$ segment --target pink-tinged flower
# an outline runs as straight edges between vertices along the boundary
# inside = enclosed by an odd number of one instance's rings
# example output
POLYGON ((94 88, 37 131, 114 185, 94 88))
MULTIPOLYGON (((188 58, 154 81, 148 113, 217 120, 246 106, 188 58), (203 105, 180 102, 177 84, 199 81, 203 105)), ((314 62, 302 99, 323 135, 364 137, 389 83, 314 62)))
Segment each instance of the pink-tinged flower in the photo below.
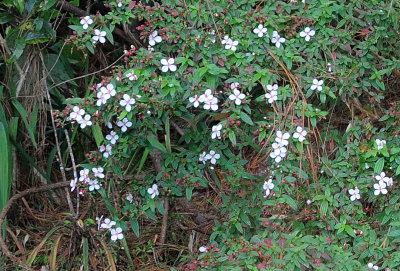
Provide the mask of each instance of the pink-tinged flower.
POLYGON ((311 28, 307 27, 303 30, 305 31, 300 32, 300 36, 306 38, 304 39, 308 42, 309 41, 311 37, 315 35, 315 31, 310 29, 311 28))
POLYGON ((105 43, 106 39, 105 41, 106 32, 105 31, 101 31, 97 29, 95 29, 95 34, 92 38, 95 42, 99 41, 101 43, 105 43))
POLYGON ((201 101, 200 100, 200 96, 199 98, 196 94, 194 97, 190 97, 189 100, 190 103, 193 103, 193 105, 196 109, 198 107, 201 101))
POLYGON ((88 182, 89 188, 88 187, 89 191, 97 190, 100 189, 100 186, 97 179, 93 180, 91 180, 88 182))
POLYGON ((223 40, 221 42, 223 45, 228 43, 229 42, 233 41, 228 37, 230 36, 226 35, 225 35, 223 40))
POLYGON ((115 242, 118 240, 122 240, 124 237, 123 233, 122 232, 122 228, 120 227, 115 228, 117 229, 111 229, 111 240, 115 242))
POLYGON ((72 193, 75 189, 77 184, 77 179, 75 178, 76 179, 71 179, 70 185, 71 189, 71 191, 72 193))
POLYGON ((87 29, 89 25, 93 23, 93 20, 89 17, 91 16, 87 16, 83 17, 80 21, 80 23, 85 30, 87 29))
POLYGON ((211 110, 215 111, 218 110, 218 99, 214 97, 210 100, 204 102, 204 104, 203 108, 207 110, 211 109, 211 110))
POLYGON ((115 131, 111 131, 110 134, 109 133, 106 137, 106 140, 110 141, 110 143, 114 145, 119 138, 119 137, 116 133, 115 131))
POLYGON ((212 127, 212 131, 211 138, 213 139, 222 137, 221 136, 221 132, 220 132, 222 128, 222 126, 223 125, 219 124, 212 127))
POLYGON ((231 83, 230 86, 231 90, 234 90, 239 88, 240 86, 241 85, 237 82, 233 82, 235 83, 231 83))
POLYGON ((385 144, 386 144, 386 141, 384 140, 376 139, 376 141, 375 141, 377 145, 378 150, 379 150, 383 149, 385 144))
POLYGON ((266 29, 262 24, 259 24, 258 27, 253 30, 254 33, 258 35, 258 37, 263 37, 265 33, 266 34, 267 34, 268 37, 267 31, 267 27, 266 29))
POLYGON ((121 127, 121 131, 124 132, 125 132, 128 130, 126 129, 132 126, 132 122, 131 122, 126 118, 125 117, 122 121, 118 121, 117 126, 121 127))
POLYGON ((375 188, 374 195, 384 194, 383 195, 387 194, 386 184, 385 182, 381 180, 382 181, 378 181, 380 182, 374 184, 374 190, 375 188))
POLYGON ((125 75, 130 81, 137 80, 138 78, 134 72, 132 71, 130 72, 129 72, 125 75))
POLYGON ((111 156, 112 152, 112 147, 109 143, 107 146, 102 145, 101 147, 100 145, 100 152, 104 152, 103 155, 104 158, 109 158, 107 157, 111 156))
POLYGON ((85 110, 80 108, 81 107, 75 106, 74 106, 72 111, 69 116, 70 120, 73 120, 79 123, 82 119, 83 115, 85 114, 85 110))
POLYGON ((116 95, 116 91, 113 84, 109 83, 106 87, 101 87, 100 90, 101 91, 104 93, 106 99, 110 99, 109 98, 116 95))
POLYGON ((280 48, 281 44, 285 42, 286 40, 285 38, 281 37, 280 36, 277 31, 273 31, 271 42, 274 43, 277 48, 280 48))
POLYGON ((214 97, 211 89, 206 89, 205 93, 201 95, 200 94, 199 101, 205 103, 213 99, 214 99, 214 97))
POLYGON ((134 105, 136 103, 135 99, 130 97, 128 94, 124 94, 123 96, 123 100, 120 101, 120 105, 125 107, 125 110, 128 112, 130 112, 132 108, 131 105, 134 105))
POLYGON ((209 154, 206 155, 206 159, 209 160, 210 160, 211 164, 216 164, 216 159, 217 161, 220 157, 220 154, 215 153, 215 151, 211 150, 209 154))
POLYGON ((96 168, 92 168, 92 171, 95 177, 97 178, 101 178, 101 179, 105 177, 105 175, 103 173, 104 170, 103 167, 100 167, 96 168))
POLYGON ((133 201, 133 196, 130 192, 126 198, 126 200, 128 200, 131 204, 133 201))
POLYGON ((229 96, 229 99, 235 101, 236 106, 241 104, 243 99, 245 98, 245 94, 241 93, 238 89, 234 89, 233 91, 234 93, 229 96))
POLYGON ((160 36, 158 36, 158 31, 156 30, 152 32, 149 36, 149 44, 150 46, 154 46, 156 43, 160 43, 162 41, 162 37, 160 36))
POLYGON ((153 199, 160 194, 159 193, 159 192, 157 184, 153 184, 151 188, 148 188, 147 192, 150 194, 152 199, 153 199))
POLYGON ((288 144, 288 140, 286 140, 290 138, 290 134, 288 132, 284 133, 280 132, 282 131, 277 131, 276 137, 275 141, 280 145, 283 146, 287 146, 288 144))
POLYGON ((313 79, 313 83, 311 87, 311 90, 315 90, 317 89, 318 91, 322 91, 322 86, 324 82, 323 80, 313 79))
POLYGON ((86 114, 84 118, 79 122, 81 129, 83 129, 87 126, 91 126, 92 125, 91 116, 87 114, 86 114))
POLYGON ((277 163, 279 163, 285 157, 287 153, 287 149, 283 146, 275 142, 275 143, 272 144, 272 146, 274 150, 270 153, 270 157, 276 160, 274 161, 277 163))
POLYGON ((199 161, 203 163, 204 164, 205 164, 207 160, 208 160, 206 156, 206 152, 202 152, 204 153, 200 154, 199 159, 199 161))
POLYGON ((264 182, 263 187, 263 188, 265 191, 265 195, 266 197, 270 195, 271 190, 274 188, 274 183, 273 185, 272 179, 268 179, 270 180, 264 182))
POLYGON ((97 93, 97 97, 98 99, 96 103, 96 105, 100 107, 102 104, 106 104, 109 97, 110 96, 108 96, 101 91, 98 91, 97 93))
POLYGON ((90 180, 89 173, 90 172, 89 169, 85 169, 87 168, 80 170, 80 174, 79 181, 82 182, 88 182, 90 180))
POLYGON ((167 59, 169 60, 165 59, 161 59, 161 64, 163 65, 161 69, 163 73, 164 72, 168 72, 169 69, 171 71, 174 72, 177 70, 177 66, 175 64, 174 66, 175 60, 172 58, 167 59))
POLYGON ((298 139, 301 142, 303 142, 305 139, 306 134, 307 136, 307 131, 302 128, 303 127, 298 126, 296 129, 296 131, 293 135, 293 137, 298 139))
POLYGON ((355 199, 360 199, 360 195, 358 187, 353 188, 355 189, 349 189, 348 191, 351 196, 350 195, 350 200, 353 201, 357 200, 355 199))
POLYGON ((108 218, 107 217, 101 225, 100 228, 106 229, 110 229, 112 227, 116 225, 116 222, 111 220, 108 218))

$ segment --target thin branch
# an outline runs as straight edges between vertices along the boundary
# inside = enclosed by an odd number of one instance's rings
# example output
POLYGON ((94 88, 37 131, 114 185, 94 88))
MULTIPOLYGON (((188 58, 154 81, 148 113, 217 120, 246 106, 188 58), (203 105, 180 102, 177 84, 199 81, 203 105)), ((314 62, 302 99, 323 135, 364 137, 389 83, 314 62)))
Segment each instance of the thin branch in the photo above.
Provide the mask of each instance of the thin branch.
POLYGON ((181 136, 183 136, 187 133, 180 127, 179 126, 179 125, 172 120, 170 119, 169 121, 170 123, 179 134, 181 136))
MULTIPOLYGON (((66 135, 67 144, 71 160, 73 172, 74 179, 76 182, 78 178, 76 165, 73 152, 72 150, 72 146, 71 144, 69 135, 67 130, 65 129, 64 128, 65 137, 66 135)), ((79 216, 79 210, 80 200, 79 189, 75 189, 77 190, 76 214, 76 218, 80 217, 79 216)))

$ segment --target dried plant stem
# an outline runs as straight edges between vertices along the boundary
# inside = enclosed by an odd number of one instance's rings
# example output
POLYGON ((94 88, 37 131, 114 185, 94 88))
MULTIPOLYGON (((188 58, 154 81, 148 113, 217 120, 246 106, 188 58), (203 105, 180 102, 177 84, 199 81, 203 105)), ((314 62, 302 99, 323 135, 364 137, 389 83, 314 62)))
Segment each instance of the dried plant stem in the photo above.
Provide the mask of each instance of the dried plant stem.
MULTIPOLYGON (((72 150, 72 146, 71 144, 69 135, 67 130, 65 129, 64 128, 65 137, 66 135, 67 144, 71 160, 73 172, 74 179, 77 180, 78 178, 76 165, 73 152, 72 150)), ((76 189, 77 193, 76 206, 76 218, 78 218, 79 217, 79 213, 80 201, 79 189, 76 189)))

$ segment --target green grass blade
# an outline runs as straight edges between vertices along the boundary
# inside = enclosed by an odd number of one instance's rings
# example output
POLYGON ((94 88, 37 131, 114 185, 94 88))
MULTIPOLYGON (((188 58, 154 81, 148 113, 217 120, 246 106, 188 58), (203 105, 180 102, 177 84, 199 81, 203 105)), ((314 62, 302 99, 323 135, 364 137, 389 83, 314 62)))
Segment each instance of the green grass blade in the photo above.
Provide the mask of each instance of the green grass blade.
MULTIPOLYGON (((2 121, 0 123, 0 154, 1 152, 0 159, 0 210, 2 210, 7 202, 9 198, 10 194, 11 181, 12 175, 12 162, 11 157, 9 140, 6 128, 2 121)), ((5 233, 5 222, 2 226, 3 230, 3 236, 5 233)))
POLYGON ((37 127, 31 127, 28 122, 28 118, 27 113, 25 109, 18 100, 14 99, 13 98, 12 103, 16 109, 19 113, 24 123, 29 135, 32 142, 35 148, 37 148, 37 145, 35 137, 35 128, 37 127))
POLYGON ((83 265, 84 271, 89 271, 89 253, 88 240, 87 238, 83 238, 83 265))

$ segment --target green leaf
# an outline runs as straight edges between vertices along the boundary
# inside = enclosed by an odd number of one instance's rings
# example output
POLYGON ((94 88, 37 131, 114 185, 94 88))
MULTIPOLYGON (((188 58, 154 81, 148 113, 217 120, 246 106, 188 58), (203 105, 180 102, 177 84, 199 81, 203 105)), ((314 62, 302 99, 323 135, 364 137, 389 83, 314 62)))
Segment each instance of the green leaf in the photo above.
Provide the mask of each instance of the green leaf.
POLYGON ((150 218, 151 219, 156 220, 158 219, 156 215, 149 209, 145 210, 145 212, 146 216, 150 218))
POLYGON ((155 213, 155 203, 154 199, 151 199, 149 202, 149 206, 152 212, 155 213))
POLYGON ((236 136, 234 131, 232 130, 230 130, 228 134, 230 140, 235 147, 236 144, 236 136))
POLYGON ((399 175, 400 173, 400 165, 399 165, 396 170, 395 175, 399 175))
MULTIPOLYGON (((8 200, 10 195, 10 191, 12 174, 12 160, 10 150, 10 146, 6 128, 3 124, 3 122, 0 122, 0 154, 1 152, 0 159, 0 210, 2 210, 8 200)), ((0 225, 3 230, 4 225, 0 225)))
POLYGON ((165 213, 163 202, 162 200, 158 200, 157 204, 157 208, 161 215, 164 215, 165 213))
POLYGON ((46 0, 48 1, 43 1, 44 5, 41 4, 41 8, 44 12, 45 11, 51 8, 58 0, 46 0))
POLYGON ((383 157, 379 159, 378 159, 375 164, 374 166, 374 170, 375 174, 380 174, 382 171, 384 167, 384 159, 383 157))
POLYGON ((131 222, 131 226, 136 236, 139 238, 140 234, 139 224, 137 219, 131 219, 130 222, 131 222))
POLYGON ((201 68, 200 68, 194 71, 193 76, 194 83, 195 82, 200 82, 206 72, 207 72, 208 68, 207 67, 203 67, 201 68))
POLYGON ((354 232, 354 229, 348 225, 345 226, 345 232, 346 230, 347 234, 353 237, 357 237, 356 236, 354 232))
POLYGON ((250 125, 254 125, 253 121, 251 119, 246 113, 242 112, 239 113, 241 119, 245 122, 250 125))
POLYGON ((36 127, 35 127, 32 129, 28 122, 27 117, 27 113, 23 106, 20 104, 18 100, 14 99, 13 98, 12 103, 19 113, 24 123, 29 135, 32 142, 35 148, 37 148, 37 145, 34 132, 36 127))
POLYGON ((192 196, 193 187, 186 187, 186 197, 188 201, 190 201, 192 196))
POLYGON ((151 145, 156 148, 163 152, 164 153, 166 153, 167 152, 165 146, 162 144, 152 135, 147 138, 151 145))
POLYGON ((325 200, 323 200, 320 206, 320 210, 321 216, 325 216, 327 214, 328 206, 328 202, 325 200))
POLYGON ((89 271, 89 252, 88 239, 84 237, 83 238, 83 265, 84 271, 89 271))
POLYGON ((286 195, 286 194, 282 196, 287 204, 289 204, 289 205, 292 209, 297 210, 297 205, 295 201, 288 195, 286 195))
POLYGON ((92 125, 91 128, 93 136, 96 142, 97 147, 99 148, 103 142, 104 141, 104 137, 102 133, 102 131, 99 125, 97 123, 96 125, 92 125))
POLYGON ((251 226, 251 223, 247 215, 242 211, 240 213, 240 217, 243 222, 249 226, 251 226))
POLYGON ((243 234, 243 229, 240 223, 236 222, 238 223, 235 223, 235 226, 238 231, 243 234))

